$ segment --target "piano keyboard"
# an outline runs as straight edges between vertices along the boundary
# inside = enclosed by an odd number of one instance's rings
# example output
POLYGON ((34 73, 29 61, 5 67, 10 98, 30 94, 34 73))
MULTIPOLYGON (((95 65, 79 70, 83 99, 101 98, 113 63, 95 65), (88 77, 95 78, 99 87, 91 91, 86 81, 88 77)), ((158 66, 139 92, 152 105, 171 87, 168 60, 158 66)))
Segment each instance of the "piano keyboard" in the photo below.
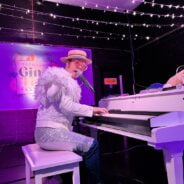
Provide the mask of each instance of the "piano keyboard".
POLYGON ((134 119, 139 120, 145 120, 146 121, 155 116, 147 115, 139 115, 125 114, 116 114, 108 113, 110 114, 94 115, 98 117, 100 116, 108 118, 116 118, 120 119, 118 118, 123 119, 131 119, 136 120, 134 119))
POLYGON ((92 123, 101 126, 103 126, 120 130, 122 130, 138 134, 151 136, 151 130, 154 128, 161 127, 165 127, 169 126, 182 124, 184 121, 184 112, 181 111, 177 112, 150 112, 152 113, 142 111, 138 112, 137 110, 136 112, 130 111, 119 111, 110 110, 110 114, 95 115, 91 118, 85 118, 85 123, 92 123), (116 112, 114 113, 111 112, 116 112))
POLYGON ((101 116, 95 116, 91 118, 85 118, 83 124, 94 129, 110 132, 120 135, 141 140, 147 141, 148 145, 153 147, 156 149, 162 149, 165 163, 165 167, 167 172, 168 184, 184 184, 183 178, 183 162, 184 140, 184 86, 180 89, 176 89, 168 91, 164 91, 152 93, 132 95, 123 97, 123 96, 109 98, 100 100, 99 106, 109 109, 110 114, 105 114, 101 116))
POLYGON ((84 123, 94 124, 100 126, 117 129, 140 134, 145 135, 151 136, 151 129, 149 123, 150 118, 155 117, 152 115, 142 115, 124 114, 118 114, 108 113, 110 114, 96 115, 95 115, 91 118, 86 118, 84 119, 84 123))

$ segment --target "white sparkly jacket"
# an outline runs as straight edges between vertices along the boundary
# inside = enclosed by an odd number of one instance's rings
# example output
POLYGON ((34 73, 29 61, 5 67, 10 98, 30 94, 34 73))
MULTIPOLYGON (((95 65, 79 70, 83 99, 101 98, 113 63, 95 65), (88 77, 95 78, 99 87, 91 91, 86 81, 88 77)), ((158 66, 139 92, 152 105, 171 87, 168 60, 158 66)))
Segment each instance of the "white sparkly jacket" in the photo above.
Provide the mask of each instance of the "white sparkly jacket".
POLYGON ((91 117, 93 113, 93 107, 86 105, 80 104, 79 101, 81 97, 81 89, 76 80, 74 80, 68 72, 63 68, 53 67, 49 67, 40 77, 36 86, 35 93, 35 98, 40 104, 37 115, 37 120, 36 127, 46 127, 59 128, 59 127, 67 129, 72 130, 72 125, 73 117, 77 115, 78 116, 84 116, 91 117))

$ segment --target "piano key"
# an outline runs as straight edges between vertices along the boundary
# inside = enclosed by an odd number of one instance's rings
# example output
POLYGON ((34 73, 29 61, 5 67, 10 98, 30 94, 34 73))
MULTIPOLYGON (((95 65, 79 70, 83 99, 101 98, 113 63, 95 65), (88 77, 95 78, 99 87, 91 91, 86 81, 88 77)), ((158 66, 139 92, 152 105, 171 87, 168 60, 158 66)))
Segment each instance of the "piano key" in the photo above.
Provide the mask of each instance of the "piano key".
POLYGON ((98 117, 99 117, 99 116, 111 118, 127 119, 138 120, 145 120, 146 121, 155 116, 147 115, 139 115, 125 114, 112 114, 108 113, 110 114, 106 113, 108 114, 94 115, 98 117))
POLYGON ((110 109, 107 111, 111 114, 126 114, 141 115, 148 115, 157 116, 165 113, 169 113, 168 112, 164 112, 150 111, 129 111, 118 109, 110 109))

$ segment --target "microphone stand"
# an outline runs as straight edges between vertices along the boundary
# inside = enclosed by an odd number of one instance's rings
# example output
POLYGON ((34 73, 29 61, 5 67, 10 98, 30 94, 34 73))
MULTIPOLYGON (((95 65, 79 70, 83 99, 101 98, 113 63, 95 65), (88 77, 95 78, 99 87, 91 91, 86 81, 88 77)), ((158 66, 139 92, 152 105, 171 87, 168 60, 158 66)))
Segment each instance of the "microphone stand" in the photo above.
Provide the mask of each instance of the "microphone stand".
POLYGON ((79 77, 82 81, 88 88, 89 89, 94 93, 95 93, 95 91, 93 87, 89 82, 84 76, 80 70, 78 70, 78 73, 79 77))
MULTIPOLYGON (((133 90, 133 94, 136 94, 135 85, 136 84, 135 77, 135 67, 134 69, 135 65, 135 55, 133 45, 131 32, 130 27, 131 26, 128 27, 129 35, 130 46, 131 52, 131 60, 132 74, 132 78, 133 82, 132 86, 133 90)), ((127 14, 127 18, 129 25, 130 25, 130 21, 128 16, 127 14)))

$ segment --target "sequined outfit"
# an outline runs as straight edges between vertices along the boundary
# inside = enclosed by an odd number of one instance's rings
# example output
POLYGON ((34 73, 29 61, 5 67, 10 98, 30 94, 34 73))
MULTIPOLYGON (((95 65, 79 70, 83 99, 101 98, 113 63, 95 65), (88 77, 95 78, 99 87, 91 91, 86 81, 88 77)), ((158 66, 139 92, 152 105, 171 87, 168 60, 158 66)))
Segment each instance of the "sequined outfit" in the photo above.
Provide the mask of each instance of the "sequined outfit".
POLYGON ((35 96, 37 100, 40 104, 40 107, 38 111, 35 135, 35 140, 42 148, 50 150, 65 150, 87 152, 90 148, 94 139, 80 134, 78 134, 72 131, 72 123, 74 115, 87 116, 92 116, 93 111, 91 106, 80 104, 79 102, 81 95, 81 90, 78 84, 65 69, 61 68, 53 67, 49 67, 43 74, 40 78, 36 87, 36 92, 35 96))
POLYGON ((99 184, 101 181, 99 159, 99 149, 98 142, 92 138, 76 133, 72 131, 72 123, 74 116, 84 116, 91 117, 93 113, 93 107, 86 105, 80 104, 79 102, 81 95, 81 90, 76 80, 73 79, 70 74, 64 68, 51 67, 46 70, 43 74, 38 81, 35 92, 35 96, 40 105, 37 115, 37 120, 36 124, 35 137, 36 142, 40 145, 41 148, 48 150, 64 150, 75 151, 83 156, 84 162, 88 171, 91 184, 99 184))
POLYGON ((89 137, 83 135, 70 131, 66 130, 62 128, 58 128, 40 127, 42 128, 37 127, 35 133, 35 139, 38 144, 39 142, 40 147, 41 147, 47 150, 65 150, 74 151, 78 153, 87 152, 91 146, 93 141, 93 139, 89 137))

